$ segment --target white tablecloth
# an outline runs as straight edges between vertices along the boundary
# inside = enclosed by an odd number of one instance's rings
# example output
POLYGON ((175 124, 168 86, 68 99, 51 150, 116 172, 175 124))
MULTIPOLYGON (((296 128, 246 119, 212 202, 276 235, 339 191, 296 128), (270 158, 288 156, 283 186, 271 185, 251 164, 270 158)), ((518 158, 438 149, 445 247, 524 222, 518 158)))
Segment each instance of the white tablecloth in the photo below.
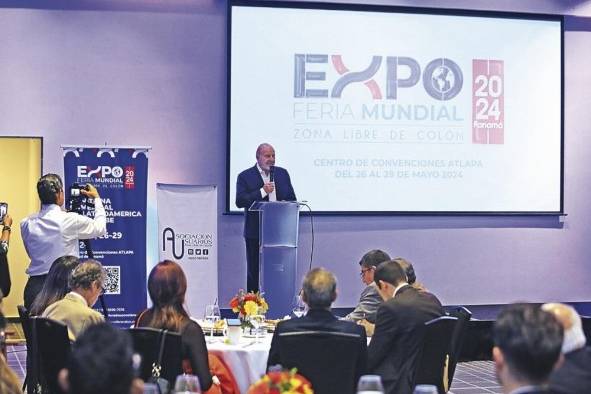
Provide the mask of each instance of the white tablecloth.
POLYGON ((272 334, 268 334, 263 338, 259 338, 257 343, 254 338, 248 338, 242 337, 238 345, 230 345, 223 342, 224 338, 214 336, 215 342, 207 344, 208 351, 213 353, 220 357, 229 367, 235 378, 241 393, 245 394, 251 384, 259 380, 266 371, 266 365, 272 337, 272 334))

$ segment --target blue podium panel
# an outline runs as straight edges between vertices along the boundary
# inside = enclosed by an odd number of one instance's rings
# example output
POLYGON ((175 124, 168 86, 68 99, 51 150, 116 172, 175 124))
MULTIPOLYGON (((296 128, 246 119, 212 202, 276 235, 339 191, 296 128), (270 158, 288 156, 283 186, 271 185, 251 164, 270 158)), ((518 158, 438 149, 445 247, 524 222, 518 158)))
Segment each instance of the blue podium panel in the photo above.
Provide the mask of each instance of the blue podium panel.
POLYGON ((292 246, 297 247, 298 239, 299 205, 294 202, 271 202, 264 205, 260 212, 260 246, 292 246))
POLYGON ((293 247, 261 247, 260 276, 260 288, 269 305, 269 310, 266 317, 273 319, 278 319, 290 314, 293 308, 293 302, 296 291, 297 248, 293 247))
POLYGON ((293 300, 296 292, 297 249, 299 217, 299 204, 295 202, 279 201, 275 202, 256 202, 248 209, 259 212, 259 234, 260 238, 259 251, 259 289, 265 293, 265 297, 270 307, 267 316, 274 319, 282 317, 291 312, 293 300))

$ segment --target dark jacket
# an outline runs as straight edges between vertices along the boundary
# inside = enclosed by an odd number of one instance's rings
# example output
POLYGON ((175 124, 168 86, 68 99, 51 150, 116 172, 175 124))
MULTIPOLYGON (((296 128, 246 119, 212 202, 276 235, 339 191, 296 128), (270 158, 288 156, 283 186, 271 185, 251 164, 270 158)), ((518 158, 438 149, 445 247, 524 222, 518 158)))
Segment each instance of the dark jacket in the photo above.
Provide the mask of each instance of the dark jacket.
POLYGON ((350 321, 338 320, 330 311, 322 309, 311 309, 305 316, 280 322, 277 327, 272 340, 267 365, 272 366, 279 364, 286 368, 296 367, 305 376, 310 380, 316 393, 335 393, 346 394, 355 392, 355 387, 360 376, 366 372, 367 352, 367 340, 364 328, 350 321), (290 346, 295 343, 297 347, 293 347, 286 351, 280 344, 280 334, 305 332, 297 342, 291 342, 290 346), (291 360, 289 355, 281 354, 282 349, 288 353, 292 353, 291 360), (334 334, 322 337, 322 332, 329 332, 334 334), (302 365, 293 364, 296 359, 302 363, 302 365), (294 352, 299 355, 293 357, 294 352))
POLYGON ((394 297, 381 305, 378 309, 376 320, 375 331, 368 349, 368 371, 381 376, 386 394, 411 394, 418 354, 419 356, 422 344, 424 323, 444 314, 440 301, 432 294, 420 291, 408 285, 399 289, 394 297))
POLYGON ((565 354, 563 364, 550 375, 550 387, 555 393, 574 394, 583 394, 591 392, 591 347, 584 347, 565 354))
MULTIPOLYGON (((259 235, 259 221, 257 212, 249 212, 248 209, 254 201, 268 201, 268 196, 262 198, 260 190, 263 186, 263 181, 256 165, 238 174, 237 178, 236 195, 236 205, 240 208, 244 208, 245 215, 244 238, 258 239, 259 235)), ((288 172, 284 168, 278 167, 274 167, 274 179, 277 201, 295 201, 296 197, 288 172)))

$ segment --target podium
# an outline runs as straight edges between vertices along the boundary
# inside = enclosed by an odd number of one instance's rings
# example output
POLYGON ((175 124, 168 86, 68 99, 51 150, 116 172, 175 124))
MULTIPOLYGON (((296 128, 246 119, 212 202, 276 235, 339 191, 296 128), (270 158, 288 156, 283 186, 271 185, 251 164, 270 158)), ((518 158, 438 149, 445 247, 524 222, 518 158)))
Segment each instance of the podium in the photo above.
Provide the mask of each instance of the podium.
POLYGON ((271 202, 257 201, 252 204, 248 211, 257 211, 259 216, 259 289, 269 305, 268 318, 275 319, 280 318, 290 314, 293 308, 293 302, 296 291, 298 229, 299 223, 299 202, 281 201, 271 202))

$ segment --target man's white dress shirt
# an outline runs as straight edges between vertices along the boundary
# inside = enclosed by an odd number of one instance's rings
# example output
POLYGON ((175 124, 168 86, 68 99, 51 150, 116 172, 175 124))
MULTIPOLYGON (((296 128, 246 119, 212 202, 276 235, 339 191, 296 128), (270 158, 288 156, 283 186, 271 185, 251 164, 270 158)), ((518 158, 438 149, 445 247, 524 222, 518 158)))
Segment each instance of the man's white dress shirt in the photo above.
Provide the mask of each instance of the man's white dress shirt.
MULTIPOLYGON (((264 189, 265 188, 260 188, 262 198, 265 198, 268 194, 269 198, 269 201, 277 201, 276 194, 276 190, 274 189, 271 193, 267 193, 264 189)), ((270 181, 270 173, 266 173, 257 163, 257 168, 262 178, 264 183, 269 183, 270 181)))
POLYGON ((26 273, 30 276, 35 276, 47 274, 53 262, 58 258, 65 255, 79 256, 79 239, 91 239, 104 235, 106 231, 106 217, 104 208, 100 198, 94 198, 95 208, 94 219, 76 213, 63 211, 60 206, 53 204, 44 204, 39 212, 31 215, 20 222, 22 241, 31 261, 26 273))

